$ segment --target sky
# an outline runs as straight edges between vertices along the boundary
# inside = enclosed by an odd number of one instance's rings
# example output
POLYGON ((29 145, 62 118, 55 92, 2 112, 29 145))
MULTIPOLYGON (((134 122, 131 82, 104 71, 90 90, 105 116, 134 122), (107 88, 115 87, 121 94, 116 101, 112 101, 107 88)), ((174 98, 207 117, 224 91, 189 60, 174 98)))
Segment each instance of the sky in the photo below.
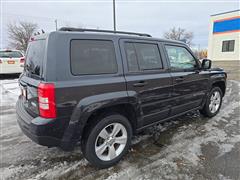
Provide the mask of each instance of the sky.
MULTIPOLYGON (((148 33, 155 37, 162 38, 164 33, 173 27, 180 27, 193 32, 194 36, 193 42, 194 46, 202 48, 207 48, 208 40, 210 17, 213 14, 240 9, 239 0, 116 0, 116 14, 117 30, 122 31, 128 31, 148 33)), ((55 29, 55 19, 57 19, 58 28, 64 26, 82 27, 86 28, 113 29, 113 19, 112 0, 100 0, 96 1, 90 0, 70 0, 66 1, 52 0, 42 0, 35 1, 31 0, 0 0, 1 30, 0 36, 2 49, 8 47, 9 41, 7 30, 7 23, 16 23, 20 21, 25 21, 37 23, 39 28, 47 32, 54 31, 55 29)))

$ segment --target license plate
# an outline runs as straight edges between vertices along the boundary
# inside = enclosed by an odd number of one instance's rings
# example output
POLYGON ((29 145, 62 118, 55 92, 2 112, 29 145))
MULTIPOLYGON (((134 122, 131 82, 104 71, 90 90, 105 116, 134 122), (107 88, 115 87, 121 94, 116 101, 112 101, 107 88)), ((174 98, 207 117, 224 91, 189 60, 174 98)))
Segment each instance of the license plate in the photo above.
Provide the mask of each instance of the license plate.
POLYGON ((6 61, 9 63, 7 64, 15 64, 15 61, 11 60, 6 61))

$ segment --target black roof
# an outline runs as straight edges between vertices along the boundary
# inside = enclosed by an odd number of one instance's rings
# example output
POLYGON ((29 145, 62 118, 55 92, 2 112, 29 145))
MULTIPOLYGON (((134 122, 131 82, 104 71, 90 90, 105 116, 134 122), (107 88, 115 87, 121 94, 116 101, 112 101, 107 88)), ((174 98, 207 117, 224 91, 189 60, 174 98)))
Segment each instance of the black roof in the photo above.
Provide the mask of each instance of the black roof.
POLYGON ((115 37, 131 39, 144 40, 150 40, 159 41, 163 42, 170 43, 187 44, 181 41, 167 39, 155 38, 148 34, 144 33, 127 32, 123 31, 115 31, 107 30, 89 29, 76 28, 68 27, 63 27, 65 28, 61 28, 57 31, 53 31, 49 33, 46 33, 34 36, 32 37, 36 40, 42 39, 46 39, 50 34, 60 33, 66 33, 70 34, 71 33, 78 34, 93 35, 102 36, 115 37))
POLYGON ((77 32, 75 31, 80 32, 98 32, 107 33, 120 34, 135 35, 142 36, 151 37, 151 35, 144 33, 127 32, 125 31, 114 31, 108 30, 92 29, 77 28, 69 27, 63 27, 58 30, 60 31, 73 31, 77 32))
POLYGON ((129 38, 140 39, 151 40, 162 41, 164 42, 185 44, 184 42, 175 40, 164 39, 158 38, 154 38, 150 35, 145 33, 137 33, 133 32, 119 31, 103 30, 97 29, 86 29, 80 28, 66 27, 62 27, 57 32, 65 33, 63 32, 70 33, 81 33, 88 34, 88 35, 92 33, 102 35, 112 36, 124 38, 129 38))

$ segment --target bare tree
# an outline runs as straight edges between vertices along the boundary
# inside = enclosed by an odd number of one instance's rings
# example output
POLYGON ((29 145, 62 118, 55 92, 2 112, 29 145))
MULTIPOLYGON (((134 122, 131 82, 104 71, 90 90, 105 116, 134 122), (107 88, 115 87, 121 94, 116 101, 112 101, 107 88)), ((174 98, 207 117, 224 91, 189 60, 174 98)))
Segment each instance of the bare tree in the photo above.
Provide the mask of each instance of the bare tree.
POLYGON ((24 21, 18 23, 9 23, 8 26, 8 33, 10 41, 10 47, 15 48, 22 51, 26 52, 26 51, 28 44, 29 40, 38 27, 37 24, 29 22, 23 22, 24 21))
POLYGON ((178 28, 174 27, 172 28, 167 32, 164 33, 164 37, 167 39, 177 40, 179 41, 183 41, 190 46, 192 45, 193 36, 194 38, 193 32, 189 32, 185 30, 187 29, 178 28))
POLYGON ((200 59, 208 58, 207 57, 208 53, 207 49, 204 49, 200 50, 195 50, 193 51, 197 58, 198 57, 200 59))

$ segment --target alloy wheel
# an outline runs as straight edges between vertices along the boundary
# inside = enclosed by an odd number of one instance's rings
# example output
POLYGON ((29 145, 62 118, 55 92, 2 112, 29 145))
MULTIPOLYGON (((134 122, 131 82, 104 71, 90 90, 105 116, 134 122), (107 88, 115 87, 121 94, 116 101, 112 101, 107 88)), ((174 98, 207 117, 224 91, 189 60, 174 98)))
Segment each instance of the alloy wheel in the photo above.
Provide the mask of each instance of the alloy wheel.
POLYGON ((211 96, 210 100, 209 109, 211 113, 213 113, 217 112, 220 106, 221 100, 221 96, 219 92, 218 91, 214 91, 211 96))
POLYGON ((127 139, 128 137, 126 128, 121 124, 119 123, 112 123, 101 130, 101 131, 98 135, 95 142, 95 152, 98 158, 104 161, 110 161, 114 159, 121 154, 125 147, 127 142, 127 139))

